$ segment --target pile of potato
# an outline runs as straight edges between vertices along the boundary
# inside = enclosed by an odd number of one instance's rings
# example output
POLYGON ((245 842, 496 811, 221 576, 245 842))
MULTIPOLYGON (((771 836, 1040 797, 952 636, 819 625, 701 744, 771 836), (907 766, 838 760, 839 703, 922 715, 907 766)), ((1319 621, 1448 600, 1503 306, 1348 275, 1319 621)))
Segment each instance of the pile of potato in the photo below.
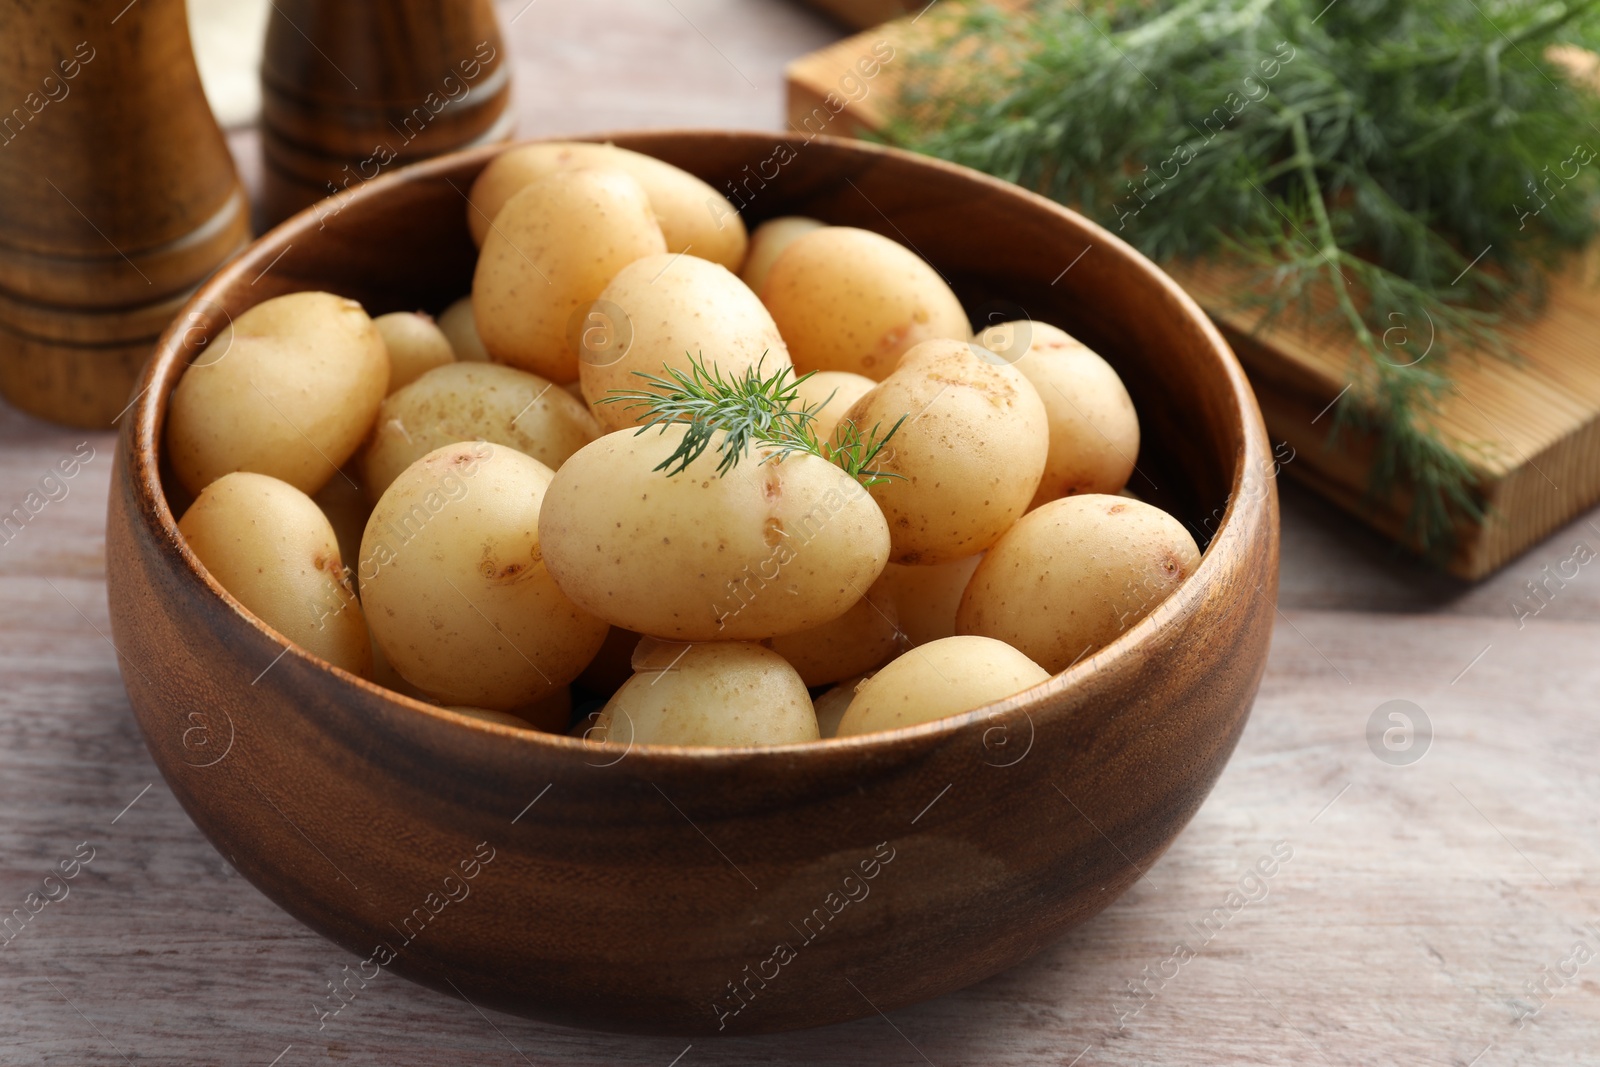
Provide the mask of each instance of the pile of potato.
POLYGON ((170 399, 166 454, 188 505, 178 526, 201 563, 240 603, 290 640, 350 673, 479 718, 618 744, 770 745, 877 732, 968 711, 1032 688, 1118 637, 1196 569, 1200 551, 1179 521, 1123 491, 1139 448, 1139 423, 1124 385, 1106 361, 1056 327, 1023 320, 973 334, 966 312, 938 272, 908 248, 875 233, 802 218, 770 219, 748 234, 736 210, 706 183, 666 163, 605 144, 529 144, 498 156, 472 187, 467 222, 481 249, 471 293, 434 320, 405 311, 372 319, 355 301, 312 291, 273 298, 238 316, 187 369, 170 399), (689 431, 682 422, 642 429, 646 407, 603 401, 697 359, 724 374, 792 372, 821 442, 849 423, 864 433, 900 425, 874 465, 888 476, 868 486, 833 462, 828 448, 779 455, 760 445, 723 473, 716 446, 672 474, 661 468, 689 431))

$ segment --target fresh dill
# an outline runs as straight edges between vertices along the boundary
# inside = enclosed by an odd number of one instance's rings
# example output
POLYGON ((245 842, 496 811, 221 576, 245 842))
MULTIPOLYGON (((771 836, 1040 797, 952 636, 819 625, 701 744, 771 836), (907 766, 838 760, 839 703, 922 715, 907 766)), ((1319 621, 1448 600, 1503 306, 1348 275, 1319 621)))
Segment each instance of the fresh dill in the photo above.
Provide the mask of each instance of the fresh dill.
POLYGON ((904 415, 881 437, 877 426, 864 434, 853 422, 841 421, 832 441, 821 441, 815 433, 815 415, 833 396, 815 405, 799 406, 798 386, 815 372, 796 377, 788 366, 768 375, 763 373, 764 356, 754 365, 725 377, 718 366, 707 367, 702 356, 689 355, 690 370, 664 366, 665 377, 642 371, 633 372, 647 387, 630 391, 616 390, 598 402, 646 408, 647 416, 638 433, 670 424, 684 424, 688 429, 672 454, 654 468, 671 476, 682 472, 715 442, 719 455, 718 476, 726 476, 754 446, 766 451, 761 463, 782 459, 794 453, 809 453, 833 463, 867 487, 902 476, 873 466, 883 449, 905 421, 904 415))
POLYGON ((1261 311, 1261 328, 1290 307, 1328 306, 1355 340, 1351 387, 1338 402, 1332 432, 1368 431, 1376 441, 1371 488, 1374 501, 1410 493, 1407 535, 1436 559, 1451 550, 1457 523, 1482 519, 1487 509, 1465 453, 1479 445, 1447 441, 1436 426, 1439 401, 1453 389, 1444 356, 1452 348, 1515 358, 1498 327, 1502 313, 1536 305, 1546 269, 1600 232, 1600 95, 1578 81, 1572 47, 1600 40, 1600 0, 1153 0, 1072 4, 1052 1, 1017 14, 980 6, 951 21, 950 36, 913 61, 891 140, 1015 181, 1080 209, 1158 261, 1222 253, 1258 267, 1238 306, 1261 311))

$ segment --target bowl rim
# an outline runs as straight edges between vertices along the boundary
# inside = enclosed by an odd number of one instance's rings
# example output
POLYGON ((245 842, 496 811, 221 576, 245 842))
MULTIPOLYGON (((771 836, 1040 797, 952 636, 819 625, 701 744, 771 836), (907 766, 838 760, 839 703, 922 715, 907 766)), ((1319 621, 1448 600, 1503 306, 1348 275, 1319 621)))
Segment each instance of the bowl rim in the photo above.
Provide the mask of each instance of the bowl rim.
MULTIPOLYGON (((412 712, 422 712, 454 727, 472 729, 551 753, 618 753, 618 747, 580 737, 488 722, 401 693, 347 671, 295 643, 243 606, 210 574, 186 543, 160 479, 160 459, 167 404, 194 353, 184 350, 198 308, 223 306, 217 296, 254 271, 259 279, 310 225, 320 226, 326 204, 337 203, 339 209, 385 197, 391 189, 420 179, 441 178, 467 197, 449 176, 464 164, 486 163, 503 152, 529 144, 556 142, 608 143, 646 139, 759 138, 798 147, 819 141, 844 152, 891 157, 916 166, 942 171, 1073 220, 1094 243, 1114 247, 1189 316, 1218 360, 1229 389, 1230 418, 1241 422, 1242 440, 1224 508, 1197 569, 1147 615, 1103 647, 1043 681, 997 702, 924 723, 850 736, 771 745, 705 746, 629 742, 614 762, 635 754, 679 765, 807 758, 833 752, 844 758, 890 752, 907 745, 938 741, 986 721, 1002 731, 1010 714, 1043 707, 1079 687, 1108 660, 1130 656, 1167 621, 1192 612, 1228 563, 1214 549, 1228 537, 1246 536, 1236 530, 1251 462, 1266 456, 1266 435, 1256 401, 1239 360, 1213 321, 1170 275, 1119 237, 1082 214, 1020 186, 953 163, 892 147, 827 135, 797 137, 791 133, 754 130, 670 128, 528 138, 456 151, 392 170, 308 206, 256 238, 194 291, 158 340, 138 379, 121 435, 137 521, 178 556, 195 578, 251 627, 309 665, 379 701, 412 712)), ((208 338, 221 328, 209 323, 208 338)))

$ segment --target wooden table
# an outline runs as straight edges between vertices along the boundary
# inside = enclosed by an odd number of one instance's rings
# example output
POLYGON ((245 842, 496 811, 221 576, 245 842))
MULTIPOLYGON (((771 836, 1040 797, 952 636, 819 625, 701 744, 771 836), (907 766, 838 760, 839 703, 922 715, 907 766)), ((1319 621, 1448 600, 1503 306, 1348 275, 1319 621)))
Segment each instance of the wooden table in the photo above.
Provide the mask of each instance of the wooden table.
MULTIPOLYGON (((1188 830, 1142 882, 1094 921, 1015 970, 945 999, 819 1031, 722 1042, 625 1038, 570 1031, 488 1013, 393 978, 372 986, 320 1031, 313 1006, 351 958, 294 922, 243 881, 193 827, 153 769, 130 715, 107 634, 102 524, 113 447, 110 436, 66 431, 0 411, 0 513, 22 503, 49 470, 83 444, 94 456, 0 551, 0 917, 10 913, 76 850, 94 858, 0 950, 0 1064, 570 1064, 645 1067, 774 1064, 1094 1065, 1099 1064, 1593 1064, 1600 1055, 1600 715, 1600 564, 1567 565, 1565 585, 1552 578, 1580 542, 1600 552, 1600 511, 1579 520, 1491 581, 1471 588, 1419 571, 1346 516, 1285 483, 1283 577, 1276 640, 1256 711, 1230 767, 1188 830), (1423 707, 1435 733, 1420 763, 1391 766, 1368 747, 1368 719, 1382 703, 1399 698, 1423 707), (1288 856, 1268 879, 1249 874, 1273 850, 1288 856), (1528 593, 1527 581, 1546 581, 1545 605, 1528 593)), ((579 3, 517 0, 502 7, 517 47, 525 133, 679 124, 776 127, 781 110, 781 61, 825 43, 836 30, 774 0, 719 5, 688 0, 579 3)))

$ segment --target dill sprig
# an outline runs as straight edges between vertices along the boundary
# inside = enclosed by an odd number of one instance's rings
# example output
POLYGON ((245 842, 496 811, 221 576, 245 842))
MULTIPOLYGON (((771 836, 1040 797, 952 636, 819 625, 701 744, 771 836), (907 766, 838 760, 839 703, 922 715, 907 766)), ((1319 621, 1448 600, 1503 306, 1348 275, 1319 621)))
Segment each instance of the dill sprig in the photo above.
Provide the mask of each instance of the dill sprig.
POLYGON ((864 434, 852 421, 841 422, 832 441, 820 441, 814 430, 815 415, 835 394, 812 406, 798 406, 798 386, 815 372, 796 377, 789 366, 769 375, 763 375, 764 356, 755 364, 725 378, 719 366, 707 367, 702 356, 687 354, 691 368, 664 367, 665 377, 642 371, 633 371, 648 387, 634 391, 614 390, 599 403, 625 403, 629 408, 644 407, 648 414, 638 433, 672 424, 684 424, 688 428, 674 452, 654 468, 671 476, 683 471, 717 441, 719 476, 726 476, 754 446, 764 449, 763 463, 798 453, 810 453, 833 463, 867 487, 901 475, 872 466, 884 448, 905 421, 904 415, 881 437, 877 426, 864 434))
POLYGON ((980 5, 950 23, 950 35, 913 60, 891 139, 1017 182, 1082 210, 1156 260, 1241 252, 1260 269, 1237 304, 1262 311, 1258 329, 1289 307, 1329 306, 1354 339, 1350 388, 1337 403, 1332 432, 1369 431, 1377 442, 1370 489, 1375 500, 1409 491, 1408 533, 1426 554, 1448 554, 1458 522, 1482 518, 1487 508, 1466 454, 1482 443, 1448 441, 1437 428, 1438 402, 1453 389, 1445 356, 1453 349, 1516 357, 1499 330, 1502 314, 1536 306, 1547 268, 1600 233, 1600 94, 1580 85, 1552 46, 1600 42, 1600 0, 1085 0, 1080 4, 1049 0, 1018 15, 980 5), (1390 339, 1433 338, 1427 356, 1390 339), (950 47, 961 48, 962 64, 948 62, 950 47))

